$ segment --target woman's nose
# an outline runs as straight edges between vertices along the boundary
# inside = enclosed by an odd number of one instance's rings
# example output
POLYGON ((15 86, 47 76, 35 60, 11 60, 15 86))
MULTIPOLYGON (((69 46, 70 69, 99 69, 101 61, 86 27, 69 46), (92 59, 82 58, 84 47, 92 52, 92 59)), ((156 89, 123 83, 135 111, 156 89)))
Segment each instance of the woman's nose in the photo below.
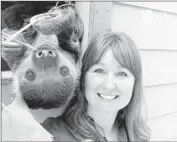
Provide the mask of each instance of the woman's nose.
POLYGON ((107 78, 105 80, 104 85, 106 89, 115 89, 116 85, 115 81, 115 77, 112 75, 107 75, 107 78))

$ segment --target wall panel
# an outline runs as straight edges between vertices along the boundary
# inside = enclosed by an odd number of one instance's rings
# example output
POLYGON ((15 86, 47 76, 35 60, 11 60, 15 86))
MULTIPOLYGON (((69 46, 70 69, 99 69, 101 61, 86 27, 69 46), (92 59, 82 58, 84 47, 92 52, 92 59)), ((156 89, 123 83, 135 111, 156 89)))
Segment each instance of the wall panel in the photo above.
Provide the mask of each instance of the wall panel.
POLYGON ((143 77, 144 81, 144 86, 150 86, 162 84, 173 83, 177 83, 177 51, 163 51, 145 50, 140 50, 140 54, 142 59, 143 77))
POLYGON ((176 9, 177 5, 177 2, 167 2, 163 1, 165 2, 159 2, 161 1, 157 2, 152 1, 154 2, 146 2, 142 1, 144 2, 121 2, 123 3, 137 6, 142 7, 148 8, 156 10, 159 10, 172 13, 177 14, 177 7, 176 9))
POLYGON ((126 33, 132 37, 136 43, 139 49, 162 49, 177 50, 177 44, 176 40, 177 34, 177 15, 169 14, 167 13, 154 11, 152 10, 134 6, 117 3, 115 2, 112 8, 111 28, 115 31, 122 31, 126 33))
POLYGON ((176 138, 177 134, 177 122, 176 124, 177 118, 177 112, 166 116, 156 118, 156 119, 149 120, 148 125, 150 127, 151 131, 151 141, 168 141, 173 139, 176 138))
POLYGON ((149 119, 152 119, 159 116, 175 112, 176 110, 177 112, 177 83, 175 84, 171 84, 163 85, 148 87, 144 87, 144 93, 146 100, 146 101, 148 112, 149 119))

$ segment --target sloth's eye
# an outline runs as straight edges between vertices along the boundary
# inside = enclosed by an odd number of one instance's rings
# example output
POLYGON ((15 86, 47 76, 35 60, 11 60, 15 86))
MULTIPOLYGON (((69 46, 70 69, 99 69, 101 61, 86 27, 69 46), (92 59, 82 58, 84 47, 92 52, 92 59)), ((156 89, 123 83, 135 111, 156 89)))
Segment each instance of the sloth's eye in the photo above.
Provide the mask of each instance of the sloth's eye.
POLYGON ((60 71, 59 69, 61 75, 64 76, 68 75, 69 74, 69 70, 68 67, 64 66, 60 67, 60 71))
POLYGON ((30 81, 32 81, 36 78, 36 74, 32 69, 28 69, 30 70, 27 70, 25 74, 25 78, 30 81))

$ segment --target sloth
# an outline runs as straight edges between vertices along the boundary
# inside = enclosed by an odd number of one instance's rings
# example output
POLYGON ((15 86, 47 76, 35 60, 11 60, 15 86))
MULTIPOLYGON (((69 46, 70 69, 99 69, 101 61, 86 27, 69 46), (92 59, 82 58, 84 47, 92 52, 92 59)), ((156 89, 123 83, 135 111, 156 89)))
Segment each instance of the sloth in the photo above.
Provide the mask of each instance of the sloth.
MULTIPOLYGON (((35 114, 38 113, 43 117, 43 121, 47 118, 53 116, 59 116, 63 113, 73 97, 76 93, 79 87, 81 52, 81 44, 84 30, 83 23, 74 5, 72 4, 64 4, 66 5, 51 8, 48 12, 39 14, 32 17, 26 16, 26 23, 21 24, 14 28, 13 20, 5 17, 8 27, 2 30, 2 56, 6 61, 12 72, 13 76, 13 88, 16 97, 10 106, 6 106, 2 114, 2 120, 4 132, 2 136, 3 140, 27 140, 23 138, 17 138, 19 132, 17 126, 14 130, 11 123, 19 119, 23 125, 30 127, 34 132, 25 126, 27 135, 31 134, 38 130, 41 135, 44 135, 42 140, 50 140, 50 136, 42 127, 35 114), (29 120, 25 120, 28 116, 29 120), (8 134, 5 133, 9 130, 8 134), (11 130, 7 129, 11 127, 11 130)), ((38 136, 34 136, 29 140, 40 140, 38 136)), ((16 18, 15 23, 20 23, 16 18)), ((17 12, 18 14, 19 8, 17 8, 17 12)))

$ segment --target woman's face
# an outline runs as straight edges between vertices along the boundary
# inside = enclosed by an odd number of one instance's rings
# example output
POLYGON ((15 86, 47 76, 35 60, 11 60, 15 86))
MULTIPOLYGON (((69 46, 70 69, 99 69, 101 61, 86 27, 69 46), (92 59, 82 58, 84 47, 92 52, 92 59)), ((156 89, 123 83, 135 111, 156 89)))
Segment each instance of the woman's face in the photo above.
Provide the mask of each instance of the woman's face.
POLYGON ((87 72, 85 76, 85 96, 88 102, 88 106, 92 109, 97 109, 97 111, 108 111, 106 112, 116 111, 116 112, 128 105, 129 102, 132 96, 132 93, 135 79, 133 74, 127 69, 122 67, 116 59, 113 54, 111 49, 108 49, 103 56, 99 62, 91 67, 87 72))

